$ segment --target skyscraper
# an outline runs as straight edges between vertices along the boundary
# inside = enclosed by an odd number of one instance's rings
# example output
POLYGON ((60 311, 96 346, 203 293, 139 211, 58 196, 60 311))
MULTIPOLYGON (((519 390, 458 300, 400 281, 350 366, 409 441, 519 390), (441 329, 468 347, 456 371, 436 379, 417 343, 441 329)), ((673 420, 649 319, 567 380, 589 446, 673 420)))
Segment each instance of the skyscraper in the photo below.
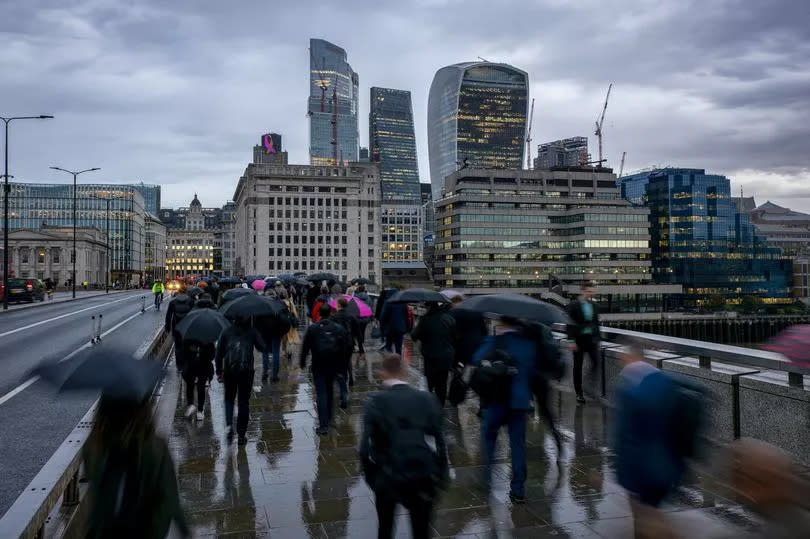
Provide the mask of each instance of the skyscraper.
POLYGON ((444 67, 436 73, 431 86, 428 105, 428 136, 431 182, 434 202, 440 198, 445 177, 462 167, 508 169, 521 169, 524 161, 524 153, 529 85, 527 73, 510 65, 486 62, 467 62, 444 67))
POLYGON ((358 122, 359 78, 348 63, 345 50, 329 42, 319 39, 310 39, 310 92, 308 102, 308 114, 310 121, 310 165, 332 165, 344 162, 356 161, 358 157, 358 122))

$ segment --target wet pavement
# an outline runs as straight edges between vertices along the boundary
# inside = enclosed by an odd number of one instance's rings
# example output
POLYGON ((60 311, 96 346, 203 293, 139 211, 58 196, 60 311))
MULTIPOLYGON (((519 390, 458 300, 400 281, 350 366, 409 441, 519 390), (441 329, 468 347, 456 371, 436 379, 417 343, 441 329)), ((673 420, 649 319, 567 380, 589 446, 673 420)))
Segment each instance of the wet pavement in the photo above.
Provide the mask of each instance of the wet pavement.
MULTIPOLYGON (((227 444, 221 385, 213 381, 203 422, 190 422, 183 415, 185 404, 176 375, 170 375, 163 392, 163 423, 177 467, 181 498, 197 537, 345 537, 356 538, 377 537, 377 522, 372 493, 360 475, 356 449, 360 439, 363 401, 368 393, 377 389, 373 374, 380 358, 371 352, 358 370, 349 408, 344 411, 336 407, 336 426, 326 438, 315 435, 316 417, 311 382, 297 370, 297 354, 290 369, 282 362, 281 383, 260 384, 260 356, 256 356, 257 371, 246 447, 227 444)), ((500 438, 490 498, 481 484, 480 426, 474 397, 455 410, 448 407, 446 420, 452 483, 438 503, 433 523, 435 537, 633 537, 633 529, 627 497, 615 480, 607 444, 609 410, 595 402, 577 406, 572 393, 564 389, 553 393, 553 412, 558 416, 566 439, 563 456, 558 462, 553 441, 542 422, 531 419, 527 436, 529 464, 526 505, 512 505, 509 500, 510 459, 505 431, 500 438)), ((736 537, 761 530, 757 520, 734 501, 729 489, 710 476, 694 472, 664 509, 674 528, 689 537, 736 537)), ((395 537, 411 537, 405 512, 400 507, 395 537)), ((411 369, 413 383, 424 385, 416 369, 411 369)), ((410 346, 406 344, 406 357, 412 357, 410 346)))

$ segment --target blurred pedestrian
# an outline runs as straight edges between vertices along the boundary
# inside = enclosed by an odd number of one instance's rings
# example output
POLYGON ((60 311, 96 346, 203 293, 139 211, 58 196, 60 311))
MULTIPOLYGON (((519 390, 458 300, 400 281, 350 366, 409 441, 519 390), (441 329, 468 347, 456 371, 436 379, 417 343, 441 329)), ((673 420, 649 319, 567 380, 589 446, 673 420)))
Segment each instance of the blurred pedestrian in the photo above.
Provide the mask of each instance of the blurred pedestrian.
MULTIPOLYGON (((402 345, 404 337, 408 330, 408 308, 406 304, 400 303, 393 303, 386 301, 382 309, 380 320, 381 327, 385 340, 385 351, 392 352, 402 355, 402 345)), ((389 297, 395 293, 396 289, 389 290, 389 297)))
POLYGON ((352 360, 354 337, 357 332, 357 321, 355 317, 348 313, 346 309, 349 300, 342 296, 336 301, 337 311, 333 313, 331 317, 333 321, 341 325, 346 331, 350 337, 351 341, 351 345, 345 350, 343 356, 337 359, 338 362, 336 374, 336 380, 339 386, 340 398, 340 408, 345 410, 348 406, 348 386, 353 385, 352 360))
MULTIPOLYGON (((275 327, 271 326, 264 330, 262 337, 267 345, 266 349, 262 352, 262 375, 261 379, 262 383, 266 383, 270 377, 271 369, 271 353, 272 355, 272 376, 271 381, 274 383, 280 381, 279 375, 280 371, 281 349, 281 345, 283 334, 279 334, 275 327)), ((275 290, 268 290, 265 294, 271 302, 281 302, 275 290)))
POLYGON ((292 354, 291 346, 295 345, 299 345, 301 341, 298 329, 299 318, 298 317, 298 311, 293 297, 283 293, 281 297, 282 301, 289 311, 291 319, 291 326, 289 331, 282 337, 281 344, 281 351, 287 357, 288 363, 288 367, 291 360, 292 354))
POLYGON ((309 326, 303 340, 300 357, 300 369, 305 369, 308 355, 312 353, 312 364, 311 368, 316 395, 319 426, 316 432, 320 435, 328 435, 333 413, 334 389, 335 378, 340 368, 341 360, 352 347, 351 337, 344 327, 330 319, 333 310, 326 302, 319 307, 319 321, 309 326))
POLYGON ((186 400, 187 404, 186 417, 190 419, 194 418, 198 421, 204 421, 204 407, 206 395, 206 384, 212 380, 214 373, 213 362, 216 350, 214 344, 201 345, 193 342, 184 343, 185 349, 182 356, 186 359, 182 376, 186 385, 186 400), (195 387, 197 396, 196 406, 194 401, 195 387))
POLYGON ((540 417, 544 419, 556 445, 558 459, 562 459, 563 438, 552 413, 549 401, 550 395, 550 380, 560 380, 565 374, 565 364, 561 357, 559 348, 549 327, 541 323, 523 321, 522 334, 534 341, 538 356, 536 365, 537 369, 533 376, 531 385, 535 404, 540 417))
POLYGON ((427 304, 427 311, 413 330, 411 336, 414 341, 420 342, 426 380, 429 391, 434 393, 443 407, 446 400, 449 371, 452 367, 455 356, 456 324, 455 319, 446 311, 440 308, 438 303, 431 302, 427 304))
POLYGON ((203 292, 198 298, 194 305, 194 310, 201 309, 215 309, 216 311, 217 307, 212 297, 208 292, 203 292))
MULTIPOLYGON (((358 363, 360 358, 365 359, 365 337, 368 325, 372 320, 371 316, 367 318, 358 318, 356 341, 359 354, 358 363)), ((358 300, 371 307, 371 299, 366 290, 365 285, 361 284, 357 286, 353 295, 358 300)))
POLYGON ((585 353, 590 357, 590 372, 591 390, 595 392, 595 388, 599 366, 599 343, 600 337, 598 308, 592 300, 594 292, 594 285, 590 282, 583 282, 580 288, 580 296, 577 300, 570 303, 567 310, 573 323, 567 325, 567 335, 573 342, 573 353, 574 357, 573 380, 578 403, 585 403, 582 385, 582 369, 585 353))
POLYGON ((164 325, 167 332, 171 334, 174 342, 175 361, 178 372, 182 373, 184 364, 182 341, 181 337, 175 328, 179 323, 192 309, 194 305, 194 299, 183 293, 178 293, 170 302, 167 309, 164 325))
POLYGON ((224 384, 225 416, 228 440, 232 440, 234 433, 233 425, 234 405, 234 399, 238 400, 238 414, 236 430, 239 446, 247 443, 246 432, 249 419, 249 401, 252 390, 255 371, 254 364, 254 348, 264 352, 266 344, 257 330, 251 326, 250 319, 237 319, 231 326, 224 330, 217 344, 215 360, 215 368, 218 381, 224 384))
POLYGON ((455 320, 456 343, 455 349, 455 364, 465 366, 469 364, 474 354, 488 334, 487 326, 483 314, 477 311, 456 308, 465 299, 463 295, 459 294, 453 296, 451 300, 452 307, 448 312, 455 320))
POLYGON ((407 384, 407 368, 401 356, 394 354, 383 354, 381 374, 384 389, 371 395, 365 405, 362 433, 359 452, 362 469, 367 483, 374 492, 378 519, 378 538, 391 538, 394 533, 394 518, 396 505, 400 504, 409 510, 413 539, 425 539, 431 536, 430 522, 435 501, 448 480, 448 467, 443 429, 443 416, 441 407, 433 396, 407 384))
POLYGON ((328 304, 331 298, 329 294, 329 288, 326 286, 322 286, 319 294, 315 300, 312 310, 311 318, 313 322, 318 322, 320 319, 320 309, 323 304, 328 304))

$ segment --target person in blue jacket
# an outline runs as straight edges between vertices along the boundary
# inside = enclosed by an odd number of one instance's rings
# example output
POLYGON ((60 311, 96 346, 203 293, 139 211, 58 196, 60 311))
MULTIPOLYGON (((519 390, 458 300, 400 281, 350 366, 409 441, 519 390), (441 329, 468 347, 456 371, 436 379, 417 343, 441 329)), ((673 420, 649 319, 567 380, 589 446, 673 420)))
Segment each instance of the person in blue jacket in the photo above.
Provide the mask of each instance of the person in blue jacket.
POLYGON ((472 363, 475 367, 488 358, 496 346, 511 357, 516 371, 511 380, 511 389, 508 403, 496 403, 482 402, 482 440, 485 469, 484 483, 489 486, 491 479, 491 467, 493 462, 498 432, 503 425, 508 427, 510 449, 512 461, 512 473, 510 499, 515 503, 525 503, 525 484, 527 476, 526 447, 526 436, 528 412, 533 409, 531 401, 532 397, 531 382, 538 370, 538 351, 535 341, 522 334, 518 320, 508 317, 500 317, 501 327, 497 336, 488 336, 472 358, 472 363))

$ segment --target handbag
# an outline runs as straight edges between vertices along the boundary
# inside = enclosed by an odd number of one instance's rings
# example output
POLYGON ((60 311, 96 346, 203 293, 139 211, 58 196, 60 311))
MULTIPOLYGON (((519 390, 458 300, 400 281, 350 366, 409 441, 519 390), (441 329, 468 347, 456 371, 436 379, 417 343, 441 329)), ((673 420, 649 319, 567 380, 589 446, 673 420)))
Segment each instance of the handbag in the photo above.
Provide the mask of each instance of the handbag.
POLYGON ((463 370, 458 369, 454 369, 448 393, 448 399, 452 405, 457 406, 461 404, 466 398, 469 386, 463 379, 463 370))

